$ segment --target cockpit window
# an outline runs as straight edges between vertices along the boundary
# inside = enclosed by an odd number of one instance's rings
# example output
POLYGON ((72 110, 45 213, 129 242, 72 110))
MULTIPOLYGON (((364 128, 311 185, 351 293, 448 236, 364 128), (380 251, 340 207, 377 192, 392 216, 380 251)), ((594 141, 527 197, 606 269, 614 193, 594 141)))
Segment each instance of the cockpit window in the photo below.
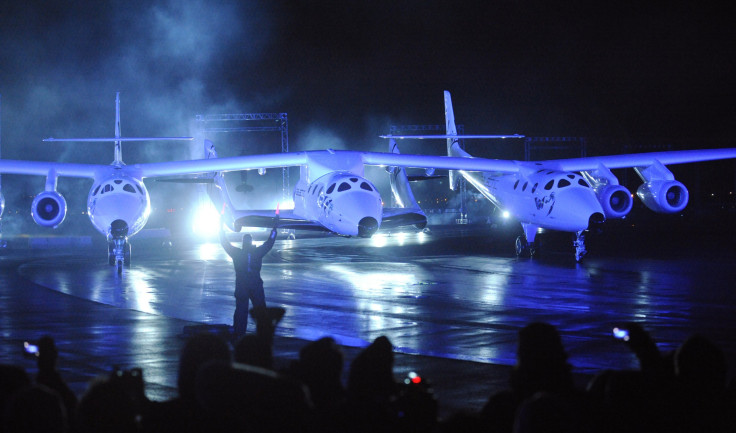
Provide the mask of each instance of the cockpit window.
POLYGON ((136 192, 132 185, 128 184, 126 184, 123 186, 123 190, 132 193, 136 193, 136 192))
POLYGON ((514 189, 516 189, 517 188, 520 181, 521 180, 517 179, 514 185, 514 189))
POLYGON ((522 188, 522 191, 525 191, 528 185, 528 182, 525 182, 522 188))
POLYGON ((338 188, 338 192, 342 192, 351 189, 351 185, 345 182, 343 182, 338 188))
POLYGON ((358 178, 350 178, 350 181, 355 183, 358 182, 358 178))
POLYGON ((536 190, 539 184, 537 183, 535 183, 531 190, 531 193, 535 193, 536 190))
POLYGON ((114 190, 114 189, 111 184, 106 184, 102 190, 102 193, 110 192, 114 190))
POLYGON ((546 185, 545 183, 544 189, 547 190, 551 190, 554 184, 554 180, 550 180, 546 185))
POLYGON ((568 174, 567 176, 569 179, 573 179, 576 177, 572 174, 568 174))
POLYGON ((369 191, 373 191, 373 190, 370 185, 366 182, 362 182, 360 185, 360 188, 369 191))
POLYGON ((326 194, 331 194, 333 192, 336 185, 335 183, 334 183, 330 185, 326 192, 326 194))
POLYGON ((560 179, 557 186, 559 187, 557 188, 563 188, 571 185, 571 183, 566 179, 560 179))
POLYGON ((118 179, 114 180, 114 183, 117 184, 121 184, 122 182, 122 180, 121 179, 118 179))
POLYGON ((136 187, 138 190, 138 191, 141 195, 145 195, 142 189, 139 185, 136 185, 136 187))
POLYGON ((98 185, 95 189, 93 195, 97 195, 97 194, 99 191, 101 187, 101 185, 98 185))
POLYGON ((583 180, 584 179, 578 179, 578 184, 585 187, 589 187, 588 183, 583 180))

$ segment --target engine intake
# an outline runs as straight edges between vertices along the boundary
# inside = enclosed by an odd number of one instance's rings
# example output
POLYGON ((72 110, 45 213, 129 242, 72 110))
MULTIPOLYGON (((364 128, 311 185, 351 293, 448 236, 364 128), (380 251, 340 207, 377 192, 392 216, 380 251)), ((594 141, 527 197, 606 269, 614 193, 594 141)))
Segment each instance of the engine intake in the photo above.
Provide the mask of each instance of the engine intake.
POLYGON ((606 218, 623 218, 631 211, 633 204, 633 200, 628 189, 620 185, 607 185, 599 191, 597 191, 597 197, 604 211, 606 218))
POLYGON ((637 195, 648 208, 656 212, 663 213, 676 213, 682 211, 686 206, 689 200, 689 193, 687 189, 681 182, 673 180, 662 180, 658 181, 652 181, 642 184, 637 191, 637 195))
POLYGON ((31 213, 34 220, 37 224, 46 227, 51 227, 55 228, 62 223, 65 217, 67 209, 67 205, 63 196, 59 193, 55 191, 44 191, 37 195, 34 199, 31 206, 31 213))

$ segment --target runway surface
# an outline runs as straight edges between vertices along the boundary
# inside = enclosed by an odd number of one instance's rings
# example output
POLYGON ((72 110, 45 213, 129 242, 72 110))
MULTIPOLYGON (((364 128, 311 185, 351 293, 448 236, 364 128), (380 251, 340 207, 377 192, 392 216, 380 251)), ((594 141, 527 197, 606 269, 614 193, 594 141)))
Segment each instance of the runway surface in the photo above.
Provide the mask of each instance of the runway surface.
MULTIPOLYGON (((511 255, 512 236, 489 233, 487 226, 437 228, 428 233, 380 235, 367 240, 326 237, 279 240, 264 262, 262 273, 268 304, 288 310, 277 331, 276 351, 294 360, 299 347, 309 340, 331 335, 352 354, 383 334, 395 345, 398 367, 431 371, 437 382, 445 395, 456 399, 446 407, 478 408, 493 386, 504 386, 507 368, 514 363, 518 330, 532 321, 545 321, 557 326, 576 372, 584 376, 609 368, 637 368, 636 359, 625 345, 611 336, 612 327, 630 322, 640 322, 654 337, 662 351, 674 350, 690 333, 701 332, 718 343, 728 355, 733 371, 736 346, 734 247, 728 243, 704 250, 710 239, 669 238, 658 247, 626 230, 589 240, 590 254, 581 265, 574 262, 568 238, 548 237, 539 258, 525 259, 511 255), (465 401, 457 401, 466 389, 465 401)), ((164 387, 157 395, 165 397, 172 383, 171 369, 175 377, 175 353, 182 344, 169 341, 184 325, 232 323, 234 276, 231 263, 218 243, 175 243, 171 251, 150 242, 133 246, 133 266, 119 275, 108 266, 103 252, 92 257, 91 251, 57 254, 33 252, 15 257, 12 262, 19 279, 71 299, 91 301, 107 308, 149 318, 130 322, 133 334, 145 335, 148 349, 124 360, 128 365, 148 365, 148 378, 164 387), (156 368, 155 357, 164 358, 166 367, 156 368), (158 344, 165 355, 155 353, 158 344)), ((3 329, 4 335, 18 338, 19 331, 3 329)))

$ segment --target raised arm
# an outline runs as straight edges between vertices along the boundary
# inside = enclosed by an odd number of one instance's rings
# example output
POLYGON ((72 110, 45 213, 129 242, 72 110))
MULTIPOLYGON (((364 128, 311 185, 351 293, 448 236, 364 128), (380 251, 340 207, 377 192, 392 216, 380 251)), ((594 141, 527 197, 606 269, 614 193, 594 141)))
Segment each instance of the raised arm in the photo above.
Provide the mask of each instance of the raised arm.
POLYGON ((225 232, 222 225, 220 227, 219 236, 221 244, 227 254, 232 257, 237 253, 238 248, 234 247, 229 241, 226 236, 225 232))
POLYGON ((264 256, 270 251, 274 244, 277 236, 277 229, 279 222, 279 217, 280 216, 276 215, 274 226, 268 238, 262 245, 257 248, 262 258, 264 256))

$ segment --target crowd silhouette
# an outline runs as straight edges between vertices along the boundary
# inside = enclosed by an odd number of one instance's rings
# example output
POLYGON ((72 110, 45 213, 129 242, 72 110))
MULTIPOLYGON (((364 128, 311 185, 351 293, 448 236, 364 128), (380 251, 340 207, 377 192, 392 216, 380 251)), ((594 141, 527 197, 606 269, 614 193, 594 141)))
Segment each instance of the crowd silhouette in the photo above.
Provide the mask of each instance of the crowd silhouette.
POLYGON ((39 339, 38 372, 34 379, 20 367, 0 363, 0 432, 348 432, 519 432, 736 432, 736 394, 723 350, 703 335, 691 335, 672 353, 660 353, 655 342, 641 325, 631 322, 622 327, 627 333, 625 342, 639 360, 639 369, 601 370, 584 387, 576 386, 566 351, 557 329, 549 323, 533 322, 519 330, 517 358, 509 378, 508 389, 491 394, 480 410, 467 409, 442 418, 431 386, 422 380, 399 381, 395 378, 393 346, 387 336, 378 337, 349 364, 346 384, 342 379, 346 366, 343 351, 329 336, 307 343, 287 368, 275 371, 273 359, 274 331, 285 310, 276 307, 252 311, 258 329, 232 344, 216 334, 202 333, 189 338, 181 352, 178 370, 178 397, 165 401, 151 401, 146 397, 141 369, 115 370, 109 375, 95 379, 78 400, 56 370, 58 353, 51 337, 39 339))

